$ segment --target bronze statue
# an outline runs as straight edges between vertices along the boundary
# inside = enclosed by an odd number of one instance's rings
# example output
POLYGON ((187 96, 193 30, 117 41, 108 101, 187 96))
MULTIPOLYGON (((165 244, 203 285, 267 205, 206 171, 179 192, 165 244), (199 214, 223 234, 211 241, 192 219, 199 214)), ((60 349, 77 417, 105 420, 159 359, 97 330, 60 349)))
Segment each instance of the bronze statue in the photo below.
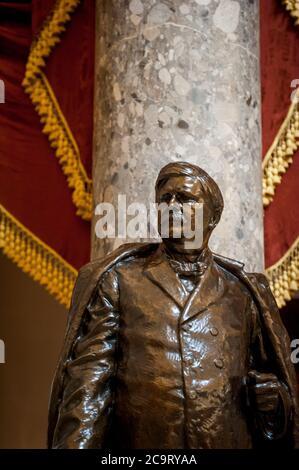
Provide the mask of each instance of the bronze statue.
POLYGON ((126 244, 104 258, 90 263, 81 269, 74 290, 64 347, 53 384, 49 418, 49 446, 55 448, 152 448, 159 449, 250 448, 268 446, 295 447, 298 443, 298 408, 296 378, 290 356, 289 340, 265 275, 245 272, 241 263, 212 253, 208 246, 210 235, 219 221, 223 207, 222 195, 215 181, 199 167, 183 162, 169 163, 160 171, 156 184, 156 201, 168 203, 203 203, 203 240, 199 249, 186 249, 183 238, 168 237, 160 243, 126 244))

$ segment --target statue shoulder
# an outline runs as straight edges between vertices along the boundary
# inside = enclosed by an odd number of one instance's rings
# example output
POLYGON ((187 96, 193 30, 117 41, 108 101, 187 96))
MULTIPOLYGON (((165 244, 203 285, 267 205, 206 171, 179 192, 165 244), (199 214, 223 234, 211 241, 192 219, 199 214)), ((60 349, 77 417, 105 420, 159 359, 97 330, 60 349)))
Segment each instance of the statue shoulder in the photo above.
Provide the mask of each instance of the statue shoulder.
POLYGON ((70 319, 74 316, 80 316, 91 297, 102 275, 120 261, 132 256, 136 257, 148 253, 157 248, 158 244, 156 243, 130 243, 122 245, 114 251, 103 257, 90 262, 81 267, 78 273, 72 295, 70 310, 70 319), (75 315, 75 311, 80 313, 75 315))
POLYGON ((89 262, 80 268, 78 275, 78 280, 82 280, 87 278, 91 278, 95 275, 100 275, 120 261, 132 256, 136 257, 145 255, 150 253, 158 247, 159 243, 127 243, 122 245, 107 255, 89 262))
POLYGON ((232 272, 237 271, 237 272, 244 271, 244 263, 238 261, 231 258, 225 257, 221 255, 214 253, 213 254, 213 258, 216 263, 222 267, 232 272))
POLYGON ((259 290, 260 294, 268 295, 272 296, 272 294, 269 283, 268 279, 265 274, 258 272, 247 272, 244 268, 245 264, 236 260, 219 255, 213 253, 213 257, 216 263, 239 278, 243 282, 248 286, 253 287, 255 291, 259 290))
POLYGON ((242 273, 251 279, 257 281, 265 286, 269 286, 269 283, 267 278, 265 274, 258 272, 248 272, 244 269, 245 265, 243 262, 238 261, 231 258, 225 257, 221 255, 213 253, 213 257, 217 264, 232 271, 232 272, 236 271, 237 272, 242 273))
POLYGON ((257 283, 257 285, 265 289, 270 289, 270 286, 269 281, 266 275, 262 273, 258 272, 253 272, 251 273, 246 273, 247 275, 252 281, 257 283))

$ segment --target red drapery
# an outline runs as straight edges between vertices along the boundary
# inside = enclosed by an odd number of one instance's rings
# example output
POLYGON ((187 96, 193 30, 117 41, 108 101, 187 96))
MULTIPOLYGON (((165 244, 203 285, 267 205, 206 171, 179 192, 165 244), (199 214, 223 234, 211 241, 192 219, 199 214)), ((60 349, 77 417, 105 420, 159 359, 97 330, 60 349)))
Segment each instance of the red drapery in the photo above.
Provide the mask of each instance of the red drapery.
MULTIPOLYGON (((263 152, 264 156, 272 143, 278 131, 286 116, 291 103, 291 94, 296 89, 291 86, 293 80, 299 79, 299 56, 298 52, 299 40, 299 27, 295 25, 293 20, 280 0, 260 1, 261 17, 261 68, 262 90, 262 120, 263 152)), ((299 168, 298 150, 293 158, 293 162, 283 176, 281 182, 276 188, 274 199, 265 210, 265 247, 266 267, 271 266, 281 259, 299 235, 299 186, 298 182, 299 168)))
MULTIPOLYGON (((76 208, 72 200, 72 192, 48 138, 42 131, 43 125, 29 97, 22 86, 30 48, 33 38, 38 35, 44 21, 56 3, 54 0, 34 1, 0 2, 0 78, 5 84, 5 103, 0 105, 0 204, 40 240, 72 266, 77 269, 89 260, 90 250, 90 223, 76 214, 76 208)), ((46 61, 44 72, 51 86, 66 121, 79 147, 81 161, 89 178, 91 174, 93 86, 94 50, 94 2, 82 1, 73 13, 60 42, 56 45, 46 61)))

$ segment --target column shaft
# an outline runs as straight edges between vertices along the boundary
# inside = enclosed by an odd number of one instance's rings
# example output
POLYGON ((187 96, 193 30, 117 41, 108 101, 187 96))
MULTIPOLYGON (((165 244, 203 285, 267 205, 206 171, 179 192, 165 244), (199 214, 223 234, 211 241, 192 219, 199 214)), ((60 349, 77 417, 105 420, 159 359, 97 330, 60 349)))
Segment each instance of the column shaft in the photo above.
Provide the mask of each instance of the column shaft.
MULTIPOLYGON (((204 0, 184 1, 124 0, 97 0, 94 162, 93 175, 95 204, 105 201, 116 204, 118 194, 126 194, 129 203, 154 201, 154 183, 159 169, 169 161, 185 160, 199 165, 215 178, 223 193, 225 205, 222 219, 211 241, 211 248, 219 253, 245 262, 247 270, 263 270, 263 216, 261 190, 260 86, 259 77, 259 14, 258 1, 204 0)), ((101 256, 121 243, 117 240, 103 241, 93 238, 93 258, 101 256)))

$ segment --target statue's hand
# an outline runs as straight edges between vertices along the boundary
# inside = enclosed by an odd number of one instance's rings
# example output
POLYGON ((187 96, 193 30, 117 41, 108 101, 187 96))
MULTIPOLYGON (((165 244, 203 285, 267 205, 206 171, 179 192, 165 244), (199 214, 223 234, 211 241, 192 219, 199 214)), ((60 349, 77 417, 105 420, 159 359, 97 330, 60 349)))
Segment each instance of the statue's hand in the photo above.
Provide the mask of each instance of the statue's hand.
POLYGON ((256 411, 265 413, 268 412, 275 412, 278 407, 280 396, 280 391, 281 385, 278 379, 274 374, 270 373, 261 373, 253 370, 248 373, 249 381, 249 391, 253 401, 256 411))

